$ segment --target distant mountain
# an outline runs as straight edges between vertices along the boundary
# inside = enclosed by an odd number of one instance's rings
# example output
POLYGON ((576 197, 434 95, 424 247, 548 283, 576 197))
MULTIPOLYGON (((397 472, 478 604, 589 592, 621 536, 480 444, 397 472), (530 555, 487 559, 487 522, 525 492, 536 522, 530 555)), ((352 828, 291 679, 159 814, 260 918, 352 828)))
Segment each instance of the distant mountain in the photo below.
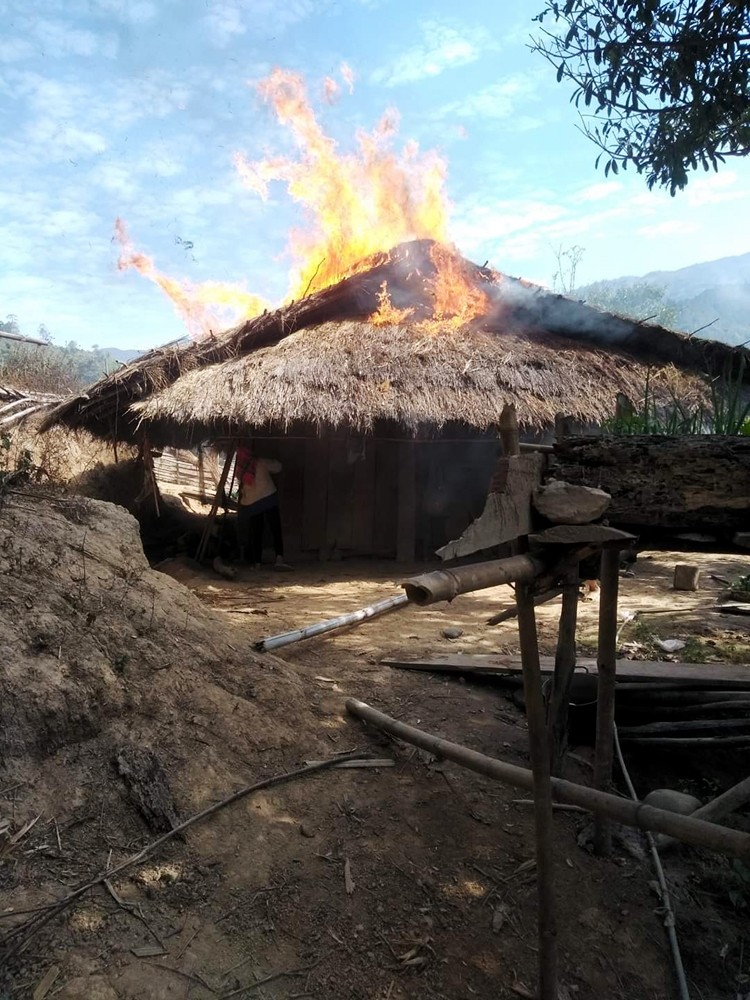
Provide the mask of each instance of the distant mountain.
POLYGON ((629 276, 594 283, 576 290, 575 295, 595 305, 641 319, 656 315, 655 321, 687 332, 700 331, 699 335, 732 344, 740 344, 750 341, 750 253, 693 265, 673 271, 653 271, 641 277, 629 276))

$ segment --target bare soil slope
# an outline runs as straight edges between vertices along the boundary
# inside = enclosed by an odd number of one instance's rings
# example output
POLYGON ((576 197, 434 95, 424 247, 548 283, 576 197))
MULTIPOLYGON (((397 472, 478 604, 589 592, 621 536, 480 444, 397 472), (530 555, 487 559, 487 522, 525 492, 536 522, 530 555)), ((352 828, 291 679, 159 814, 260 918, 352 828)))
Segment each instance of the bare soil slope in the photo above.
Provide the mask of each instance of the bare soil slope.
MULTIPOLYGON (((180 583, 147 567, 135 522, 123 509, 94 501, 16 496, 0 509, 0 626, 2 633, 0 728, 0 815, 18 842, 0 841, 0 933, 25 917, 19 911, 48 904, 155 838, 113 763, 125 747, 147 748, 156 755, 168 780, 178 816, 184 818, 244 785, 358 745, 395 761, 387 770, 335 770, 249 798, 217 814, 112 883, 113 894, 99 887, 49 925, 0 972, 0 995, 103 1000, 320 997, 329 1000, 464 1000, 530 997, 536 961, 533 818, 514 792, 369 734, 342 714, 345 694, 355 694, 423 727, 519 763, 526 763, 524 718, 497 691, 389 670, 376 662, 380 652, 411 644, 416 615, 423 615, 423 643, 453 620, 442 608, 379 620, 346 637, 291 647, 288 662, 251 653, 251 640, 282 620, 210 608, 180 583)), ((672 977, 649 867, 626 854, 605 862, 591 857, 575 843, 585 818, 560 813, 557 840, 562 966, 575 999, 661 1000, 672 995, 672 977)), ((266 574, 232 584, 197 576, 179 562, 174 569, 204 594, 247 611, 283 608, 287 626, 316 617, 314 604, 333 613, 362 604, 351 580, 325 594, 326 580, 266 574)), ((713 909, 694 934, 706 944, 695 965, 704 997, 731 996, 742 934, 713 909)), ((587 780, 587 770, 576 763, 570 777, 587 780)), ((475 615, 493 601, 478 595, 475 615)))

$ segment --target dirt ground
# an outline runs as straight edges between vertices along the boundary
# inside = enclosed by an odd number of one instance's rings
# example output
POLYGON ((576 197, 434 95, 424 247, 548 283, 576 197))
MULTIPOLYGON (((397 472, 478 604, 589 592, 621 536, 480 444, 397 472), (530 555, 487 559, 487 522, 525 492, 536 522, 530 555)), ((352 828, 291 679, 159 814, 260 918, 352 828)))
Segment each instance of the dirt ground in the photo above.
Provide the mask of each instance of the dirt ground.
MULTIPOLYGON (((500 1000, 533 995, 536 953, 533 823, 518 793, 367 731, 344 713, 344 697, 354 695, 399 718, 517 764, 527 764, 525 718, 496 688, 392 669, 380 663, 384 656, 448 652, 515 652, 513 622, 491 629, 483 620, 510 601, 508 587, 489 590, 428 609, 408 608, 346 632, 289 646, 280 656, 254 654, 251 643, 261 637, 343 613, 399 590, 394 565, 348 562, 300 567, 288 574, 249 571, 231 583, 177 559, 153 572, 144 560, 133 518, 110 504, 21 498, 0 510, 0 622, 4 639, 0 717, 0 815, 14 835, 39 818, 14 844, 0 841, 0 926, 8 931, 26 917, 18 912, 47 904, 154 839, 112 763, 123 745, 147 746, 165 769, 181 819, 253 782, 357 746, 394 762, 391 768, 330 770, 242 800, 168 843, 149 860, 89 893, 40 932, 0 972, 0 996, 91 1000, 236 997, 384 1000, 500 1000), (464 630, 455 642, 442 637, 446 625, 464 630)), ((577 843, 587 818, 559 811, 556 838, 561 966, 569 997, 578 999, 659 1000, 676 995, 666 936, 649 864, 618 845, 614 858, 601 861, 577 843)), ((688 976, 696 997, 731 1000, 746 993, 747 911, 750 895, 741 869, 699 852, 679 850, 668 858, 688 976)), ((707 576, 750 573, 750 558, 700 555, 707 589, 678 597, 690 614, 645 617, 623 628, 622 641, 634 656, 661 637, 691 639, 688 651, 746 662, 747 629, 707 610, 722 588, 707 576)), ((704 796, 747 773, 747 753, 729 759, 632 761, 639 791, 666 780, 704 796)), ((641 555, 632 578, 622 579, 622 610, 652 609, 678 603, 668 584, 677 555, 641 555)), ((582 603, 579 636, 582 652, 592 649, 597 603, 582 603)), ((555 604, 539 610, 543 650, 553 650, 555 604)), ((588 781, 590 751, 580 747, 567 776, 588 781)))

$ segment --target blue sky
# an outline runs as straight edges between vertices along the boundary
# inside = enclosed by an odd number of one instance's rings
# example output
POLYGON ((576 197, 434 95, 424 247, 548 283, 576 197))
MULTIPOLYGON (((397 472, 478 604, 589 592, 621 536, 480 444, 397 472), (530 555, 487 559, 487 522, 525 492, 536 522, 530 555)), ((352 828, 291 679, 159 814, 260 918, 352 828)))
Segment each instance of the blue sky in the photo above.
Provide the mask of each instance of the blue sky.
POLYGON ((326 129, 347 150, 358 128, 372 128, 385 109, 394 105, 401 114, 400 138, 440 152, 447 162, 452 238, 465 256, 548 285, 555 273, 555 247, 584 246, 578 282, 681 266, 750 251, 750 161, 733 161, 716 175, 696 173, 684 194, 649 192, 643 180, 627 174, 608 180, 593 168, 597 150, 575 128, 577 118, 565 86, 556 84, 554 70, 526 48, 537 0, 476 0, 463 6, 440 0, 124 0, 0 0, 3 35, 0 56, 0 315, 13 312, 29 335, 43 322, 57 341, 144 349, 180 336, 185 328, 160 290, 133 272, 118 273, 112 236, 115 217, 126 219, 133 242, 169 275, 196 282, 211 279, 239 282, 274 301, 287 291, 287 231, 304 220, 280 185, 266 202, 242 186, 231 159, 238 150, 253 158, 286 151, 290 142, 252 86, 276 65, 304 73, 326 129), (337 72, 344 59, 356 73, 355 89, 330 107, 322 99, 322 79, 337 72))

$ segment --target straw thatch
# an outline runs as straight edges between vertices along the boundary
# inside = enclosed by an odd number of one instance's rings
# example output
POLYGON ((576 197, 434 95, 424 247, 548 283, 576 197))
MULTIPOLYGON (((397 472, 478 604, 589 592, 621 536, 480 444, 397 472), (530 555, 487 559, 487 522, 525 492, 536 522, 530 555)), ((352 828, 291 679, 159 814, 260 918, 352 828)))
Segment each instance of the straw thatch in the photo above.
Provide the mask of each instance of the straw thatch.
MULTIPOLYGON (((499 334, 477 328, 431 328, 428 334, 407 326, 375 326, 364 320, 331 321, 290 335, 276 345, 184 375, 171 386, 134 407, 155 441, 198 440, 251 428, 274 427, 285 430, 295 424, 350 428, 365 433, 380 421, 394 422, 413 435, 454 422, 482 430, 495 426, 504 403, 515 403, 520 422, 527 427, 546 427, 560 410, 584 422, 597 422, 612 415, 618 392, 637 399, 646 381, 647 367, 618 353, 611 354, 549 334, 506 332, 499 334)), ((695 388, 672 367, 662 373, 661 387, 682 394, 695 388)))
POLYGON ((187 346, 171 345, 151 352, 95 383, 86 393, 65 401, 47 416, 43 430, 58 423, 85 428, 96 435, 134 441, 140 425, 153 440, 187 443, 192 434, 233 433, 268 424, 287 426, 296 421, 367 428, 383 418, 411 429, 454 421, 482 429, 493 423, 505 402, 515 402, 523 424, 545 426, 559 409, 589 422, 611 414, 618 392, 638 398, 648 366, 661 367, 667 380, 671 366, 693 375, 718 375, 744 351, 613 316, 510 277, 501 276, 441 250, 468 281, 487 292, 492 304, 488 316, 459 330, 447 327, 425 335, 417 321, 431 315, 434 243, 418 240, 378 256, 338 284, 283 308, 242 323, 234 329, 187 346), (409 326, 379 327, 367 321, 378 308, 378 295, 385 280, 393 307, 414 309, 409 326))

